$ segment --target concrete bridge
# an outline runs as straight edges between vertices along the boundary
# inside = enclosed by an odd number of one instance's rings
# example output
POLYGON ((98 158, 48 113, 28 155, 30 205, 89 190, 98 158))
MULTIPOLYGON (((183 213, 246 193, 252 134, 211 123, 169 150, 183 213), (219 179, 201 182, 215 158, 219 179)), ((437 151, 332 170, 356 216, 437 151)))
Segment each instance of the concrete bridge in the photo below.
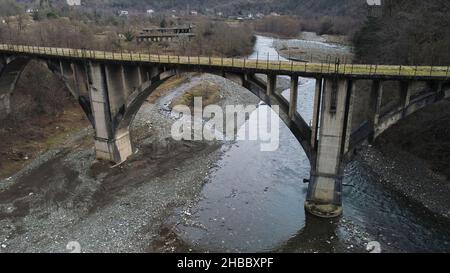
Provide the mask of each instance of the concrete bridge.
POLYGON ((374 139, 399 120, 436 101, 450 97, 449 83, 449 67, 428 67, 311 63, 202 57, 172 56, 137 53, 111 52, 62 48, 56 48, 0 44, 0 116, 11 112, 9 99, 24 68, 31 59, 38 59, 46 62, 50 70, 62 80, 80 104, 95 129, 95 149, 97 158, 118 163, 127 159, 132 153, 132 145, 129 132, 131 122, 146 98, 160 85, 175 75, 184 72, 201 72, 219 75, 238 83, 249 90, 270 106, 279 105, 281 118, 300 142, 311 162, 311 173, 307 201, 304 207, 312 214, 323 217, 333 217, 342 214, 342 181, 344 162, 352 150, 363 141, 374 139), (316 78, 313 120, 310 126, 297 111, 298 77, 316 78), (288 100, 275 91, 277 76, 287 76, 291 78, 290 96, 288 100), (390 100, 384 104, 386 96, 383 86, 389 82, 398 82, 398 97, 394 103, 390 100), (358 81, 370 82, 371 88, 363 92, 356 88, 358 81), (423 92, 413 92, 413 86, 419 82, 426 83, 423 92), (267 76, 266 81, 259 78, 260 73, 267 76), (363 114, 354 114, 358 107, 363 114))

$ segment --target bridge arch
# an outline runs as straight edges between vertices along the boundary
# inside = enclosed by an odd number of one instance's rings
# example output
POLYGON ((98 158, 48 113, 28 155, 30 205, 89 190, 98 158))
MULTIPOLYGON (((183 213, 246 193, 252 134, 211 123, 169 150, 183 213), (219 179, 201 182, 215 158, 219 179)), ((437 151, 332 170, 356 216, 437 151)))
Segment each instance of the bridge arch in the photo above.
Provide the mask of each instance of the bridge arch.
MULTIPOLYGON (((11 97, 14 93, 16 86, 28 64, 34 59, 40 61, 45 62, 46 66, 53 75, 63 83, 69 92, 78 102, 86 115, 92 124, 92 113, 90 107, 89 99, 85 95, 80 93, 76 86, 77 84, 75 78, 71 79, 64 74, 64 68, 67 64, 60 62, 56 63, 49 60, 19 56, 15 57, 9 57, 3 58, 1 67, 0 68, 0 118, 5 117, 11 113, 11 97)), ((72 64, 68 65, 72 67, 72 64)))
MULTIPOLYGON (((109 155, 106 155, 106 150, 100 153, 100 158, 118 162, 124 161, 132 152, 132 141, 129 135, 130 126, 136 115, 146 98, 150 95, 162 84, 174 76, 181 73, 198 72, 198 70, 182 70, 159 67, 151 69, 153 71, 158 71, 159 74, 154 74, 151 79, 142 83, 132 91, 125 101, 119 106, 112 106, 120 109, 113 117, 112 139, 108 141, 115 144, 108 148, 109 155)), ((271 85, 272 89, 253 74, 231 73, 225 73, 222 71, 213 71, 209 73, 211 74, 222 77, 243 87, 255 95, 269 106, 282 104, 281 110, 276 112, 281 120, 287 125, 298 139, 302 139, 303 135, 310 135, 310 129, 297 112, 293 120, 289 119, 289 102, 280 95, 275 92, 275 83, 271 85), (302 123, 303 127, 296 126, 300 123, 302 123), (302 132, 303 128, 307 132, 302 132), (297 122, 301 119, 302 122, 297 122)), ((307 141, 303 141, 302 145, 309 157, 310 148, 307 141)), ((119 90, 116 88, 110 88, 110 90, 119 90)), ((113 81, 108 83, 112 85, 113 81)), ((107 146, 103 145, 104 149, 107 146)))

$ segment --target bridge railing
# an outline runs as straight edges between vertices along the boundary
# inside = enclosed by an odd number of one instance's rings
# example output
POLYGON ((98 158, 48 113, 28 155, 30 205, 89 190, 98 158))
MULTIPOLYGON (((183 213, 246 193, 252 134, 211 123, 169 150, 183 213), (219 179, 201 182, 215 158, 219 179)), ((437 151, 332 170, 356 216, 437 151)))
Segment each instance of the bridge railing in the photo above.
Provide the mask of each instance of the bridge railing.
POLYGON ((423 77, 444 77, 448 79, 450 75, 450 71, 449 66, 418 66, 384 65, 371 65, 347 63, 337 63, 327 62, 317 63, 293 61, 273 60, 268 57, 265 59, 229 58, 217 57, 166 55, 145 53, 90 50, 84 49, 61 48, 21 45, 0 44, 0 50, 4 52, 15 53, 22 53, 30 55, 40 55, 62 57, 97 60, 124 61, 143 62, 167 64, 193 65, 204 66, 227 67, 268 71, 274 71, 283 73, 288 72, 300 72, 317 74, 365 75, 423 77))

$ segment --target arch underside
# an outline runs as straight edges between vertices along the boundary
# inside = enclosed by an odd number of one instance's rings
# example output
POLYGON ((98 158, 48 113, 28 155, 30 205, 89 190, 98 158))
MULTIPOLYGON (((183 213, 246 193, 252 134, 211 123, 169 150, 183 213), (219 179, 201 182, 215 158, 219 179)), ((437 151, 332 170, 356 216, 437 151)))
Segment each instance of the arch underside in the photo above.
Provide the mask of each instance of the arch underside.
POLYGON ((445 99, 450 99, 450 86, 444 86, 449 84, 449 82, 443 82, 437 87, 429 89, 426 88, 417 94, 408 99, 408 103, 403 106, 401 101, 391 107, 388 107, 380 109, 380 115, 377 123, 375 125, 371 120, 366 120, 353 130, 351 136, 349 145, 350 149, 356 147, 367 140, 372 141, 379 137, 384 132, 401 120, 413 114, 430 105, 445 99))
MULTIPOLYGON (((292 120, 288 118, 289 102, 280 95, 276 93, 271 96, 267 96, 266 89, 266 83, 254 75, 246 75, 233 73, 213 72, 210 74, 221 76, 242 86, 258 97, 258 98, 269 106, 278 105, 280 110, 276 113, 291 131, 300 143, 308 157, 311 157, 311 148, 308 141, 311 137, 311 129, 303 119, 297 112, 292 120)), ((143 84, 132 93, 127 102, 125 108, 126 110, 118 115, 114 120, 117 125, 116 135, 120 135, 123 130, 128 130, 135 116, 147 97, 162 84, 173 76, 180 73, 187 72, 198 72, 196 71, 181 71, 169 70, 155 77, 150 81, 143 84)))

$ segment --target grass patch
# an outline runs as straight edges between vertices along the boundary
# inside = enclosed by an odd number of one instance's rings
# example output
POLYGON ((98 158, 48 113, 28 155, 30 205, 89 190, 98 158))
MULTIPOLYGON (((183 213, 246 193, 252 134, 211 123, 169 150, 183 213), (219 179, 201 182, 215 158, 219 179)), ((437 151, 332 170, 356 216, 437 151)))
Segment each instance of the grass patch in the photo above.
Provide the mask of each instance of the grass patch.
POLYGON ((153 103, 161 97, 165 95, 168 91, 173 89, 178 86, 188 82, 189 80, 186 75, 181 74, 183 75, 177 75, 173 77, 165 82, 159 87, 148 97, 146 101, 150 103, 153 103))
POLYGON ((170 106, 172 108, 178 105, 183 105, 188 106, 192 110, 194 106, 194 97, 202 97, 202 106, 205 107, 205 106, 217 103, 220 99, 220 91, 219 87, 211 83, 207 82, 206 83, 202 83, 193 87, 182 95, 173 100, 170 106))

